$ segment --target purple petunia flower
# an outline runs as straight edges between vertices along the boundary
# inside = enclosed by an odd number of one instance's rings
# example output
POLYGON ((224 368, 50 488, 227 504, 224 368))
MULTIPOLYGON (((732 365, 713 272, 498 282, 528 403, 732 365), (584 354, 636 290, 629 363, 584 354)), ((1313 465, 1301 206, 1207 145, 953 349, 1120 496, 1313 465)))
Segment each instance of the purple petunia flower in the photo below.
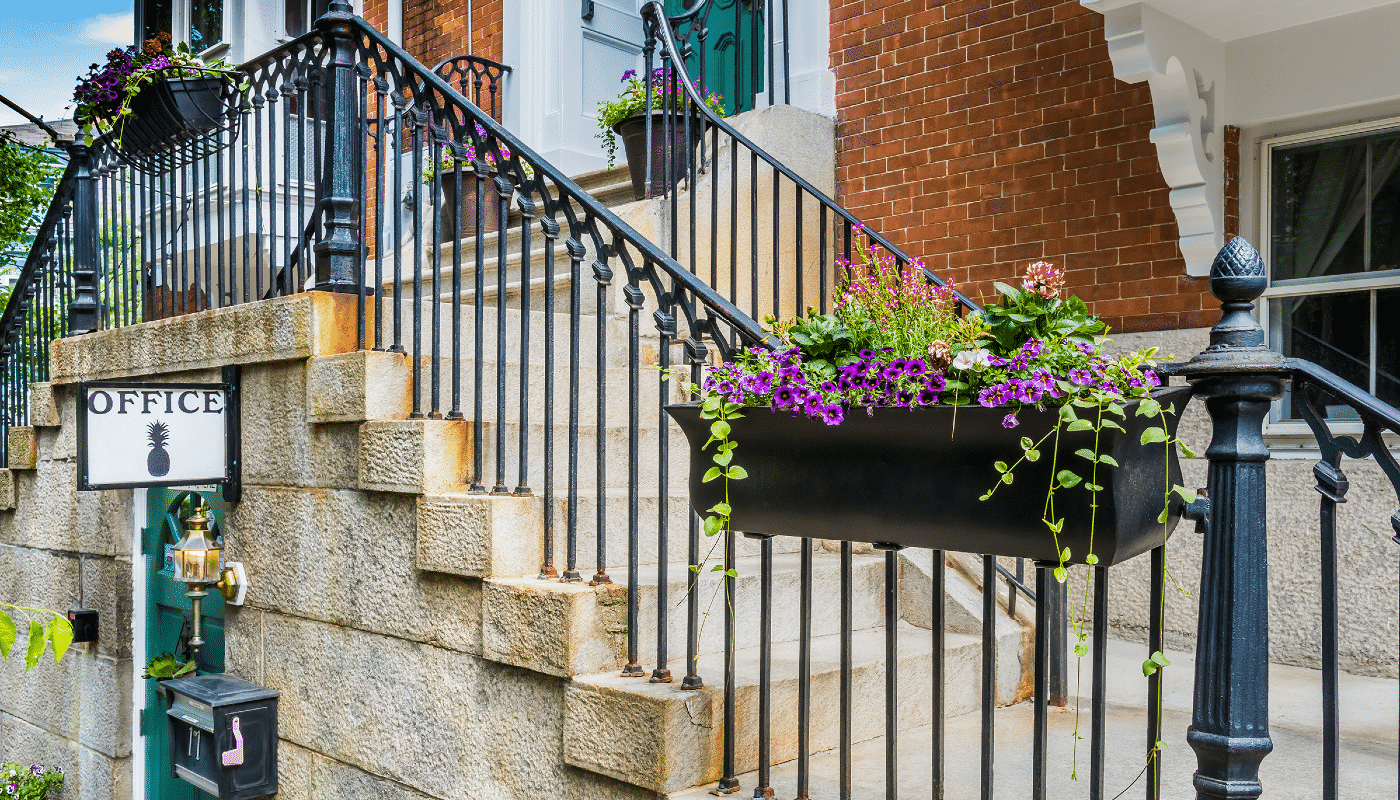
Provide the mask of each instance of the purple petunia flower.
POLYGON ((1086 386, 1094 383, 1094 378, 1091 372, 1085 369, 1072 369, 1069 374, 1070 381, 1076 384, 1086 386))
POLYGON ((876 352, 869 349, 861 349, 858 354, 861 359, 868 361, 876 358, 876 352))
POLYGON ((1161 386, 1162 383, 1160 378, 1156 372, 1151 370, 1145 370, 1143 373, 1143 378, 1145 379, 1149 386, 1156 387, 1161 386))
POLYGON ((911 377, 920 377, 926 374, 929 368, 925 361, 918 359, 911 359, 906 364, 906 374, 911 377))
POLYGON ((796 390, 792 387, 788 386, 781 386, 773 392, 773 403, 776 408, 786 408, 792 406, 797 402, 798 398, 796 390))
POLYGON ((935 373, 928 376, 925 381, 925 385, 931 390, 936 392, 943 391, 946 387, 946 380, 942 374, 935 373))
POLYGON ((1008 414, 1003 418, 1002 424, 1004 428, 1013 428, 1019 425, 1019 421, 1015 414, 1008 414))
POLYGON ((838 404, 833 404, 822 409, 821 414, 821 418, 825 424, 834 426, 842 423, 844 419, 844 410, 842 406, 838 404))
POLYGON ((930 387, 919 392, 917 399, 918 404, 922 406, 929 405, 933 405, 937 404, 939 397, 938 393, 930 387))

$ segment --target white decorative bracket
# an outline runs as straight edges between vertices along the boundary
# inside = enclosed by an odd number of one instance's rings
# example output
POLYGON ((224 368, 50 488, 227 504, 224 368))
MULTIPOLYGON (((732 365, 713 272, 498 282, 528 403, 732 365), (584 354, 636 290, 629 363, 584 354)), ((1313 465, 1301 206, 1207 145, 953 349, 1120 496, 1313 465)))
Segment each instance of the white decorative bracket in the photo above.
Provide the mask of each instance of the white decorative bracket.
POLYGON ((1103 14, 1105 35, 1116 78, 1131 83, 1149 82, 1156 121, 1149 138, 1156 146, 1160 168, 1171 190, 1169 197, 1178 225, 1179 245, 1189 276, 1207 276, 1214 257, 1223 244, 1224 213, 1223 162, 1217 118, 1215 77, 1223 74, 1223 46, 1218 41, 1146 3, 1123 0, 1080 0, 1082 6, 1103 14))

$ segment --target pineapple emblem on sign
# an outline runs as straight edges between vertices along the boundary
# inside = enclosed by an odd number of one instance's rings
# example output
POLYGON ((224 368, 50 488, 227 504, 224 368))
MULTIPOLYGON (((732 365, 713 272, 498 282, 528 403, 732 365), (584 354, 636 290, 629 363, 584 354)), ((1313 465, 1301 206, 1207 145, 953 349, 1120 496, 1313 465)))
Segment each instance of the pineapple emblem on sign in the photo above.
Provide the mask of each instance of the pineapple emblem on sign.
POLYGON ((153 448, 147 457, 147 470, 152 477, 163 477, 169 473, 171 465, 169 454, 165 446, 169 438, 169 429, 163 422, 155 422, 148 425, 148 446, 153 448))

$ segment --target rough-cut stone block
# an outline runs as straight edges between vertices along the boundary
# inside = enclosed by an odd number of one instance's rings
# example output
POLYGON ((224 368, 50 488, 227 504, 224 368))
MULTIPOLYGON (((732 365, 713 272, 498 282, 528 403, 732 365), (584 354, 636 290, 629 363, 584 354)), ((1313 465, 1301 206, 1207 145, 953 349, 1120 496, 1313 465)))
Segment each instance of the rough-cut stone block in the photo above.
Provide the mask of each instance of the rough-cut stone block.
POLYGON ((7 510, 14 509, 16 504, 16 486, 14 473, 7 469, 0 469, 0 510, 7 510))
MULTIPOLYGON (((244 562, 251 583, 244 609, 228 611, 228 647, 257 648, 256 633, 243 630, 263 624, 250 612, 259 609, 282 612, 468 652, 480 652, 480 581, 419 571, 415 545, 415 502, 413 498, 364 492, 248 486, 241 502, 228 513, 227 558, 244 562)), ((241 653, 237 660, 246 667, 257 661, 254 653, 241 653)))
POLYGON ((360 422, 368 420, 396 420, 406 418, 411 410, 411 383, 406 358, 403 354, 379 351, 357 351, 350 353, 313 358, 309 361, 307 380, 307 415, 310 422, 360 422))
POLYGON ((419 569, 477 578, 517 578, 537 574, 543 559, 543 500, 536 497, 500 497, 464 495, 439 495, 420 498, 418 504, 417 556, 419 569))
POLYGON ((8 430, 8 467, 12 470, 33 470, 36 466, 38 455, 38 443, 35 428, 28 426, 14 426, 8 430))
POLYGON ((16 513, 11 523, 0 523, 0 540, 15 545, 109 556, 129 553, 132 539, 131 489, 95 492, 78 492, 76 488, 76 464, 71 461, 40 460, 33 471, 15 472, 16 489, 14 493, 16 513))
POLYGON ((247 484, 352 488, 358 483, 358 426, 351 423, 314 425, 307 418, 307 368, 304 361, 261 365, 243 369, 243 481, 247 484))
POLYGON ((625 661, 626 605, 625 587, 618 584, 607 584, 597 587, 532 579, 486 580, 482 596, 483 654, 487 659, 561 677, 609 671, 619 668, 625 661))
POLYGON ((354 295, 324 292, 309 292, 202 312, 59 340, 51 345, 51 381, 63 384, 84 380, 152 375, 239 364, 301 359, 356 350, 358 346, 357 299, 354 295))
POLYGON ((359 458, 359 486, 366 490, 415 494, 442 493, 458 490, 464 491, 470 446, 471 426, 466 420, 419 420, 370 421, 360 425, 359 458))
MULTIPOLYGON (((73 648, 59 664, 53 661, 51 650, 45 652, 39 664, 26 676, 22 664, 13 663, 23 655, 11 653, 11 659, 0 672, 0 697, 4 698, 4 711, 110 757, 121 758, 131 755, 131 686, 132 664, 129 659, 112 659, 73 648)), ((23 648, 27 642, 27 633, 21 632, 16 647, 23 648)))
POLYGON ((722 760, 722 695, 714 686, 688 691, 664 684, 649 684, 643 679, 608 676, 573 682, 565 689, 564 758, 566 763, 655 791, 671 791, 702 783, 722 760), (626 737, 616 737, 616 731, 627 731, 626 737))
POLYGON ((38 427, 58 427, 61 423, 58 408, 58 400, 55 386, 51 383, 44 382, 30 384, 30 399, 29 416, 31 425, 38 427))
MULTIPOLYGON (((312 787, 320 782, 313 777, 313 763, 323 760, 310 751, 300 747, 282 738, 278 743, 278 800, 311 800, 312 787)), ((379 795, 367 794, 365 795, 342 795, 346 797, 370 797, 379 795)))

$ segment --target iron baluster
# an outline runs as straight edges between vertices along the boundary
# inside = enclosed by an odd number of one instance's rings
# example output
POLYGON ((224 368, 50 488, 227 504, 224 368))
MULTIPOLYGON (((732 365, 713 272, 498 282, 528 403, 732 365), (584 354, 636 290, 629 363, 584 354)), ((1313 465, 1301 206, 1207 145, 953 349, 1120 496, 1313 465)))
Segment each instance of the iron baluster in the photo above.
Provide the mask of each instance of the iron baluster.
POLYGON ((772 673, 772 568, 773 546, 772 537, 764 535, 761 539, 759 650, 758 764, 757 785, 752 796, 757 800, 774 797, 771 782, 772 673))
POLYGON ((840 553, 840 616, 839 729, 839 800, 851 800, 853 775, 853 744, 852 717, 853 713, 852 652, 854 586, 852 570, 853 552, 852 542, 842 541, 840 553))
POLYGON ((932 705, 930 733, 932 768, 932 791, 931 800, 943 800, 945 793, 945 700, 946 666, 945 662, 946 630, 946 555, 944 550, 932 550, 931 555, 931 624, 933 643, 931 658, 931 687, 932 705))
POLYGON ((440 368, 441 362, 442 251, 441 244, 443 234, 441 209, 444 204, 442 158, 447 139, 446 121, 435 122, 430 115, 428 122, 431 136, 432 197, 439 212, 431 214, 430 237, 432 275, 431 279, 430 322, 431 328, 430 355, 430 398, 428 418, 435 419, 440 418, 441 394, 440 368))
MULTIPOLYGON (((495 463, 496 481, 491 491, 491 495, 505 495, 511 493, 506 484, 506 433, 507 309, 508 217, 512 187, 503 175, 504 164, 490 167, 498 196, 496 204, 497 220, 497 290, 495 307, 496 315, 496 400, 495 463)), ((487 142, 488 146, 494 147, 494 142, 487 142)))
POLYGON ((898 746, 899 717, 898 678, 899 657, 898 646, 899 620, 899 568, 898 545, 878 546, 886 550, 884 558, 885 602, 885 717, 886 800, 897 800, 899 795, 898 746))
POLYGON ((543 560, 539 579, 553 579, 559 577, 554 561, 554 410, 556 400, 555 389, 555 255, 561 227, 553 217, 545 216, 540 219, 541 230, 545 238, 545 254, 544 259, 545 283, 544 405, 544 440, 543 461, 544 483, 543 491, 544 505, 543 560))
MULTIPOLYGON (((686 675, 682 683, 682 689, 698 689, 703 687, 703 682, 698 672, 700 616, 699 609, 698 583, 701 568, 699 515, 692 509, 689 514, 688 538, 687 609, 687 640, 686 675)), ((703 378, 702 369, 708 358, 707 349, 701 340, 693 337, 685 340, 686 359, 691 368, 690 379, 692 384, 698 386, 703 378)), ((698 393, 691 395, 688 399, 692 401, 700 399, 698 393)))
MULTIPOLYGON (((1104 567, 1088 567, 1094 574, 1094 598, 1092 646, 1092 666, 1093 672, 1091 689, 1090 800, 1103 800, 1105 779, 1105 755, 1107 727, 1106 710, 1108 631, 1108 569, 1104 567)), ((1014 589, 1008 589, 1011 596, 1015 595, 1014 589)))
POLYGON ((585 247, 571 235, 565 245, 571 262, 570 285, 570 335, 569 358, 568 495, 566 541, 566 569, 561 578, 561 582, 578 582, 582 579, 577 567, 577 520, 578 500, 579 448, 580 336, 582 261, 585 254, 585 247))
MULTIPOLYGON (((425 416, 422 410, 422 366, 423 348, 422 344, 423 266, 422 259, 423 247, 416 245, 413 249, 412 339, 411 361, 412 365, 412 402, 410 419, 421 419, 425 416)), ((412 132, 410 142, 412 153, 412 193, 413 197, 412 216, 412 236, 415 243, 422 242, 423 227, 422 212, 423 134, 427 119, 427 109, 414 108, 411 112, 412 132)))
POLYGON ((982 658, 981 693, 981 768, 980 783, 982 800, 993 800, 994 771, 995 703, 995 665, 996 651, 995 628, 997 610, 995 600, 996 564, 994 555, 983 554, 981 654, 982 658))
MULTIPOLYGON (((530 327, 531 261, 532 257, 531 232, 536 214, 536 207, 522 187, 517 203, 522 216, 521 227, 520 324, 519 421, 518 448, 518 482, 512 493, 517 496, 528 496, 532 495, 528 478, 529 411, 530 357, 530 327)), ((506 237, 503 227, 500 238, 506 237)), ((546 284, 546 291, 552 290, 546 284)))
POLYGON ((797 783, 796 800, 810 800, 810 762, 811 688, 813 557, 814 539, 804 537, 800 542, 801 552, 799 602, 799 642, 798 675, 797 783))
POLYGON ((596 463, 596 554, 597 570, 589 585, 597 585, 611 582, 606 570, 606 456, 603 444, 606 428, 606 322, 607 288, 611 283, 612 271, 605 261, 606 254, 599 254, 603 256, 593 264, 593 273, 596 286, 597 331, 596 338, 596 423, 594 439, 596 463))
POLYGON ((668 642, 669 600, 668 583, 669 545, 669 424, 665 408, 670 396, 670 349, 676 333, 676 317, 664 310, 659 310, 653 315, 659 337, 658 413, 657 472, 658 497, 657 560, 657 642, 656 665, 649 680, 654 683, 670 683, 673 679, 668 666, 668 642))
MULTIPOLYGON (((641 364, 640 341, 640 313, 646 297, 631 280, 622 288, 628 309, 628 489, 627 502, 628 531, 627 660, 622 673, 625 677, 638 677, 644 673, 639 661, 638 628, 639 612, 637 591, 639 584, 639 501, 638 497, 640 449, 639 437, 640 417, 640 376, 641 364)), ((606 430, 600 424, 596 439, 600 453, 605 448, 606 430)), ((665 560, 664 551, 658 558, 665 560)))
MULTIPOLYGON (((1048 707, 1049 693, 1047 664, 1049 656, 1049 644, 1048 639, 1050 610, 1047 602, 1043 599, 1037 602, 1034 635, 1034 662, 1033 733, 1032 800, 1044 800, 1047 796, 1048 747, 1048 707)), ((1053 592, 1053 570, 1058 563, 1035 562, 1037 598, 1048 598, 1053 592)))
MULTIPOLYGON (((1148 676, 1147 687, 1148 718, 1146 751, 1148 778, 1145 797, 1149 800, 1161 800, 1161 778, 1160 751, 1158 744, 1161 739, 1163 709, 1161 703, 1164 675, 1159 669, 1148 676)), ((1151 554, 1150 611, 1148 648, 1148 657, 1164 648, 1165 637, 1164 625, 1165 583, 1163 573, 1165 565, 1165 546, 1154 548, 1151 554)))

